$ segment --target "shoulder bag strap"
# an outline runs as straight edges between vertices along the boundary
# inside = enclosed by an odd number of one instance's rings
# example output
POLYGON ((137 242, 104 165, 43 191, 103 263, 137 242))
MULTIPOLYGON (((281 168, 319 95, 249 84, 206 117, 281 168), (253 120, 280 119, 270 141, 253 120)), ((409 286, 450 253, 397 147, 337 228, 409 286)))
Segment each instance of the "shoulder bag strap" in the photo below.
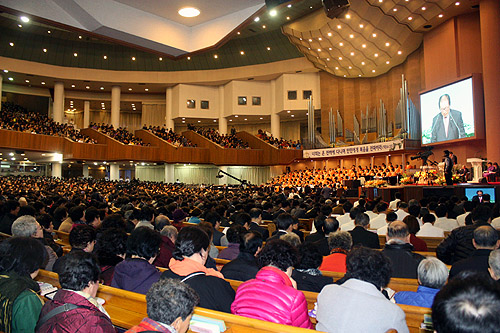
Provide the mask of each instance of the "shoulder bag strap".
POLYGON ((44 324, 53 317, 64 312, 79 308, 85 308, 82 306, 80 306, 68 303, 66 303, 53 309, 41 318, 37 323, 35 331, 38 331, 43 324, 44 324))

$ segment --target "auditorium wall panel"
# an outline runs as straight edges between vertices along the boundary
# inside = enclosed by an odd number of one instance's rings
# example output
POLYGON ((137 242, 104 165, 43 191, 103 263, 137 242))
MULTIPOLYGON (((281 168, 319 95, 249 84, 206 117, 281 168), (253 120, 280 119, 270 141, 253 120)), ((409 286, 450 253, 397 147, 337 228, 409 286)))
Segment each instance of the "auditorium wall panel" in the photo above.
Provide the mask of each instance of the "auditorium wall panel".
POLYGON ((201 118, 219 118, 219 102, 218 87, 210 86, 200 86, 196 85, 178 84, 173 90, 173 94, 174 106, 172 112, 172 118, 183 117, 190 118, 194 117, 201 118), (192 99, 195 100, 195 108, 191 109, 187 107, 187 101, 192 99), (201 101, 203 100, 209 102, 209 109, 201 109, 201 101))
POLYGON ((154 126, 162 126, 165 124, 166 108, 166 104, 144 104, 143 102, 142 106, 141 125, 154 126))
POLYGON ((236 114, 239 115, 269 115, 271 110, 271 85, 270 81, 232 81, 225 86, 224 96, 225 94, 225 116, 236 114), (261 105, 253 105, 252 101, 252 97, 261 97, 261 105), (246 105, 238 105, 238 97, 246 97, 247 101, 246 105))

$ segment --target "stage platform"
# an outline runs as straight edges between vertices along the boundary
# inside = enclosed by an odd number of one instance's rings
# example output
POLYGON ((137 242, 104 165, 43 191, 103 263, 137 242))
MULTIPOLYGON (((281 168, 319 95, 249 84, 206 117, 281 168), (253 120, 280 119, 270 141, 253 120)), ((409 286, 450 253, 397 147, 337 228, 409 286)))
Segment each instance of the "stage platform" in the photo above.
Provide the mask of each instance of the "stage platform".
POLYGON ((394 200, 396 191, 402 193, 402 200, 406 202, 412 199, 420 200, 425 197, 450 197, 454 195, 458 196, 460 198, 467 195, 470 201, 477 190, 484 189, 484 192, 488 192, 494 194, 491 198, 492 204, 498 197, 500 200, 500 185, 492 184, 468 183, 463 183, 450 186, 438 186, 416 185, 411 185, 389 186, 376 188, 370 187, 358 187, 359 195, 365 194, 367 198, 372 199, 380 195, 384 201, 389 202, 394 200))

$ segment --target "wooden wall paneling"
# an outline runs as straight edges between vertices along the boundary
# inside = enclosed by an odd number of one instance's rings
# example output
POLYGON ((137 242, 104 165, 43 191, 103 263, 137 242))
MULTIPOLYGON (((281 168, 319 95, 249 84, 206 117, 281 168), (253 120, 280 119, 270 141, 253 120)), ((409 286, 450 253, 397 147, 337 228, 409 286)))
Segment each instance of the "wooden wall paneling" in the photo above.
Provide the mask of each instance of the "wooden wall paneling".
POLYGON ((252 148, 261 149, 262 151, 262 165, 280 165, 289 164, 297 159, 301 159, 303 155, 302 150, 290 149, 279 149, 267 143, 255 136, 245 131, 241 131, 236 134, 239 138, 249 143, 252 148))
POLYGON ((353 133, 353 120, 355 112, 354 89, 354 79, 349 79, 341 80, 341 82, 343 87, 342 91, 343 95, 341 100, 343 101, 343 110, 344 128, 349 130, 353 133))
POLYGON ((472 73, 482 73, 482 63, 481 40, 482 39, 477 37, 480 36, 480 25, 479 12, 469 14, 456 17, 456 31, 457 37, 456 39, 457 43, 459 71, 458 76, 463 76, 472 73))

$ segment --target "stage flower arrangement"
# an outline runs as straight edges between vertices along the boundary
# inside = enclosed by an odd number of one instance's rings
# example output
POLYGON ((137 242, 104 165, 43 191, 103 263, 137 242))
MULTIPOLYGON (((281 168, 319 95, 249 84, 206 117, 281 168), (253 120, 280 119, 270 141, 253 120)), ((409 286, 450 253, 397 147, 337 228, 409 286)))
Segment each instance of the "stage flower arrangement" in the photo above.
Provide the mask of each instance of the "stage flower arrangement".
POLYGON ((430 183, 436 182, 436 180, 439 176, 438 171, 435 169, 429 169, 425 171, 424 170, 416 172, 414 175, 415 178, 418 178, 417 184, 423 185, 427 185, 430 183))
POLYGON ((403 175, 403 176, 400 180, 400 184, 402 185, 406 185, 414 183, 413 182, 413 180, 411 176, 407 175, 403 175))
POLYGON ((365 187, 382 187, 387 186, 387 181, 383 180, 369 180, 371 181, 366 181, 364 184, 365 187))
POLYGON ((438 185, 446 185, 446 180, 444 176, 441 176, 437 178, 437 180, 436 178, 434 182, 438 185))

